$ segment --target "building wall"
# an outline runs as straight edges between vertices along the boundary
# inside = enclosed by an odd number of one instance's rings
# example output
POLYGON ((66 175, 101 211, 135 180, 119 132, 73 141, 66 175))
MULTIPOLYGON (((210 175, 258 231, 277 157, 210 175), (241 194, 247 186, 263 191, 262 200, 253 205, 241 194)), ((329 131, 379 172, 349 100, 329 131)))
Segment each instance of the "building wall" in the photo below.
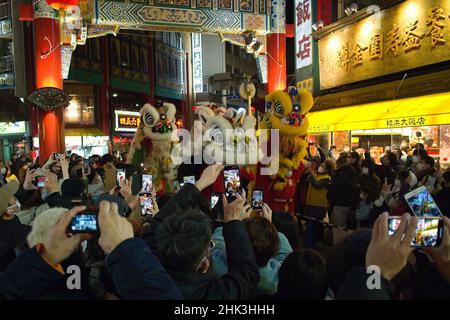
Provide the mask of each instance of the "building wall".
POLYGON ((202 40, 203 72, 203 77, 209 77, 215 74, 225 72, 225 46, 220 40, 219 36, 216 35, 202 34, 202 40))

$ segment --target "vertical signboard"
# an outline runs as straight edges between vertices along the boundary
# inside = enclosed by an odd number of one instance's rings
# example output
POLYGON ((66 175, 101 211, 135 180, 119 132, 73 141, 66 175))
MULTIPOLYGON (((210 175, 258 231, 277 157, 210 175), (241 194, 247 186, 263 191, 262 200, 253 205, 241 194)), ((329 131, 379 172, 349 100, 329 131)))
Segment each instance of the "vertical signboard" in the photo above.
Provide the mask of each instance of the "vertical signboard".
POLYGON ((311 0, 295 0, 295 17, 296 39, 296 70, 303 68, 312 64, 312 40, 311 36, 312 26, 312 9, 311 0))
POLYGON ((192 33, 192 43, 193 65, 193 84, 195 93, 199 92, 203 92, 203 83, 202 60, 202 52, 201 33, 192 33))

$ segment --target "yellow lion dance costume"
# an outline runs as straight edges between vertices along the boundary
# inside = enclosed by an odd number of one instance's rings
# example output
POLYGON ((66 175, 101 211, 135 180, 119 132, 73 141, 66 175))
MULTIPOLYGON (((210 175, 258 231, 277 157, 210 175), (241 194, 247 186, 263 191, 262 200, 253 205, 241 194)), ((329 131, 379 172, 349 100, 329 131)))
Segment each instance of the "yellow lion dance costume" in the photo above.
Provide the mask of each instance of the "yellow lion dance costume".
MULTIPOLYGON (((296 186, 304 170, 304 159, 307 154, 308 140, 308 120, 306 115, 312 107, 314 103, 313 97, 307 90, 294 87, 290 87, 285 90, 276 91, 271 93, 266 96, 266 111, 260 124, 260 129, 278 129, 280 138, 279 143, 279 169, 276 175, 270 176, 264 176, 259 174, 257 178, 256 186, 265 190, 264 194, 265 202, 269 204, 273 211, 288 211, 293 213, 295 209, 295 205, 294 201, 296 193, 296 186)), ((269 139, 264 137, 259 137, 262 139, 269 139)))

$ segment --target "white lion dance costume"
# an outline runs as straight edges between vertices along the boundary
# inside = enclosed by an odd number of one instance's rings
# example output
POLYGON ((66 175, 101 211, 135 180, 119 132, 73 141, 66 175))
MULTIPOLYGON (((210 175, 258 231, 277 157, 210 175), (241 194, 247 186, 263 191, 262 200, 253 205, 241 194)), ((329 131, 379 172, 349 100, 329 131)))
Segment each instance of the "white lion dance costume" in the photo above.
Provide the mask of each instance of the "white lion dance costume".
POLYGON ((141 121, 130 148, 127 162, 137 167, 142 166, 144 172, 152 175, 154 184, 157 191, 164 185, 168 186, 169 192, 176 177, 176 168, 172 162, 171 157, 171 152, 174 145, 178 142, 177 129, 175 122, 176 107, 172 104, 164 103, 162 107, 158 110, 150 104, 146 104, 140 109, 141 121))

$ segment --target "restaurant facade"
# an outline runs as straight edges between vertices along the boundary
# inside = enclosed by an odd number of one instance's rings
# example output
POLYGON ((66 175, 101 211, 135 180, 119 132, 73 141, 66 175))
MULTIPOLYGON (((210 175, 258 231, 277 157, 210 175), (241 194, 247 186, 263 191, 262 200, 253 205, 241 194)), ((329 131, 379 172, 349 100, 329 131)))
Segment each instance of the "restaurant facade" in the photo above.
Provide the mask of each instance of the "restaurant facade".
POLYGON ((332 24, 313 34, 318 43, 318 62, 320 74, 320 94, 309 117, 311 140, 327 148, 335 144, 337 152, 341 152, 346 145, 357 151, 362 153, 368 150, 377 161, 388 147, 413 146, 417 143, 423 143, 430 154, 444 165, 450 165, 450 3, 445 0, 432 0, 428 1, 408 0, 370 12, 362 12, 357 15, 332 24))

